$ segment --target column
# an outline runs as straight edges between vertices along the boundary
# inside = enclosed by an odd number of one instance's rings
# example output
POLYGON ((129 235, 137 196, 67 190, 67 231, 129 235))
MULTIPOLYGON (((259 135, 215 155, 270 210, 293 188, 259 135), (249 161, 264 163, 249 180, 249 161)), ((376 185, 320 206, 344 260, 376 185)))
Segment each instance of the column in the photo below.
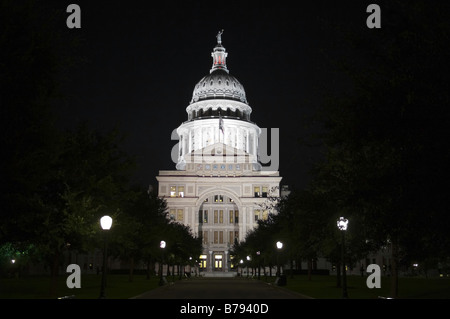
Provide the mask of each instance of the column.
POLYGON ((210 250, 209 252, 209 256, 208 271, 211 272, 212 272, 212 268, 213 264, 214 261, 212 257, 213 251, 210 250))
POLYGON ((226 272, 228 272, 228 252, 229 251, 225 250, 225 255, 224 253, 225 257, 224 255, 225 259, 224 260, 224 265, 223 265, 225 273, 226 272))
POLYGON ((247 130, 245 130, 246 146, 245 148, 247 153, 249 153, 250 149, 249 148, 249 131, 247 130))

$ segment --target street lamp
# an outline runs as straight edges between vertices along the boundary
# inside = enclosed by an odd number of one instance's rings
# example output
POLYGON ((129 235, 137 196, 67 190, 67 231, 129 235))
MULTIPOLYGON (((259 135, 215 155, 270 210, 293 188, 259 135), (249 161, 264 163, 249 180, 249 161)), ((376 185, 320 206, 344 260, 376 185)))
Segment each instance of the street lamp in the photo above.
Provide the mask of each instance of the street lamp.
POLYGON ((261 266, 260 257, 261 253, 262 252, 258 251, 256 253, 258 265, 258 280, 260 280, 260 276, 261 266))
POLYGON ((159 275, 160 275, 159 285, 162 286, 165 284, 163 277, 163 273, 162 275, 163 269, 163 264, 164 254, 164 250, 166 246, 166 242, 163 240, 161 241, 160 242, 160 247, 162 250, 162 254, 161 258, 159 275))
POLYGON ((343 289, 343 293, 342 297, 344 298, 348 298, 347 287, 346 274, 345 257, 344 259, 345 253, 345 231, 347 230, 348 224, 348 220, 343 217, 339 217, 341 218, 337 221, 337 226, 339 230, 340 230, 342 235, 341 252, 341 261, 343 270, 342 274, 343 280, 343 286, 342 284, 343 289))
POLYGON ((245 262, 241 259, 239 263, 240 265, 240 277, 242 277, 243 263, 245 262))
POLYGON ((246 256, 247 264, 247 268, 246 266, 247 270, 247 279, 249 276, 249 266, 248 268, 249 264, 250 260, 251 260, 250 256, 246 256))
POLYGON ((277 278, 275 284, 279 286, 284 286, 287 284, 287 280, 285 274, 281 275, 281 267, 279 258, 281 253, 281 249, 283 248, 283 244, 281 241, 277 241, 276 243, 277 251, 277 278))
POLYGON ((276 244, 277 250, 278 248, 277 253, 277 277, 280 277, 281 273, 280 268, 280 263, 279 259, 280 251, 283 247, 283 243, 281 241, 277 241, 276 244))
MULTIPOLYGON (((103 269, 102 274, 101 289, 99 299, 104 299, 106 298, 105 294, 106 282, 106 278, 107 256, 107 239, 106 232, 104 232, 104 239, 103 260, 103 269)), ((100 220, 100 224, 102 229, 104 230, 108 230, 111 228, 112 224, 112 219, 110 216, 104 215, 100 220)))

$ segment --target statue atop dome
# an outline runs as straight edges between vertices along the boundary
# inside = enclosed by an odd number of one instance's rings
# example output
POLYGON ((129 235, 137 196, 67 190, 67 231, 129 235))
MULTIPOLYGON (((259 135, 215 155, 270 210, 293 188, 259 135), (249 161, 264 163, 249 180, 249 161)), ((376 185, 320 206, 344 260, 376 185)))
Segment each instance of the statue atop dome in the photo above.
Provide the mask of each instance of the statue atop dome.
POLYGON ((222 42, 221 36, 224 30, 222 29, 223 30, 219 31, 216 37, 217 39, 217 43, 220 45, 222 42))

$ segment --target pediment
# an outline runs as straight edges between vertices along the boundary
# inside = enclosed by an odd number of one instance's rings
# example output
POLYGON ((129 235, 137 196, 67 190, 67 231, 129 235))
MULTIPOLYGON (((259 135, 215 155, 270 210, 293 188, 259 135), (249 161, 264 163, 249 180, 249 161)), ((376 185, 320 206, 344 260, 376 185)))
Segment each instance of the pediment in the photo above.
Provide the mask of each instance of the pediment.
POLYGON ((211 145, 209 145, 201 149, 197 150, 191 152, 191 155, 198 156, 249 156, 249 154, 248 153, 244 151, 219 142, 211 145))

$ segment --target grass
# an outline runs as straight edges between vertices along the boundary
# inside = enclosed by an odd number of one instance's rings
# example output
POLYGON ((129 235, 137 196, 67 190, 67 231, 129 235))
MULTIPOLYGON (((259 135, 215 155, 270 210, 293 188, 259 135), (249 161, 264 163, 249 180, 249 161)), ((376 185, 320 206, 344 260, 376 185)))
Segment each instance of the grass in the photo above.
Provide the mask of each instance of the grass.
MULTIPOLYGON (((68 289, 66 285, 67 276, 61 275, 58 278, 56 296, 49 296, 50 278, 45 276, 33 276, 17 278, 0 278, 0 299, 53 299, 59 296, 75 295, 76 299, 97 299, 100 293, 101 275, 81 275, 81 288, 68 289)), ((399 298, 412 299, 450 299, 450 278, 436 278, 400 277, 399 282, 399 298)), ((342 288, 336 288, 336 276, 312 276, 309 282, 307 275, 299 275, 292 278, 288 275, 286 288, 314 298, 323 299, 340 299, 342 295, 342 288)), ((133 297, 158 287, 159 277, 153 276, 147 280, 145 275, 134 275, 133 283, 128 281, 128 275, 108 275, 107 279, 106 298, 111 299, 125 299, 133 297)), ((389 296, 390 286, 390 277, 381 277, 381 288, 368 289, 366 285, 366 277, 354 276, 347 276, 348 296, 352 299, 375 299, 379 296, 389 296)), ((173 277, 168 277, 169 281, 173 277)))
MULTIPOLYGON (((431 278, 407 277, 401 277, 399 280, 399 298, 412 299, 450 299, 450 278, 431 278)), ((307 275, 300 275, 293 278, 287 277, 287 283, 286 288, 314 298, 325 299, 337 299, 342 298, 342 288, 336 288, 336 276, 312 276, 309 282, 307 275)), ((349 298, 354 299, 377 299, 379 296, 388 297, 390 292, 390 277, 381 277, 381 288, 377 288, 369 289, 366 284, 366 277, 356 276, 347 276, 347 290, 349 298)))
MULTIPOLYGON (((66 285, 67 276, 59 275, 57 283, 57 289, 56 296, 49 296, 50 278, 47 276, 33 276, 18 278, 0 278, 0 299, 52 299, 64 296, 75 295, 76 299, 96 299, 100 296, 101 279, 101 275, 81 275, 81 288, 68 289, 66 285)), ((134 275, 133 282, 128 282, 128 275, 108 275, 105 293, 108 299, 127 299, 143 293, 154 288, 158 287, 159 277, 155 276, 151 276, 148 280, 145 275, 134 275)), ((171 280, 170 276, 167 280, 171 280)))

